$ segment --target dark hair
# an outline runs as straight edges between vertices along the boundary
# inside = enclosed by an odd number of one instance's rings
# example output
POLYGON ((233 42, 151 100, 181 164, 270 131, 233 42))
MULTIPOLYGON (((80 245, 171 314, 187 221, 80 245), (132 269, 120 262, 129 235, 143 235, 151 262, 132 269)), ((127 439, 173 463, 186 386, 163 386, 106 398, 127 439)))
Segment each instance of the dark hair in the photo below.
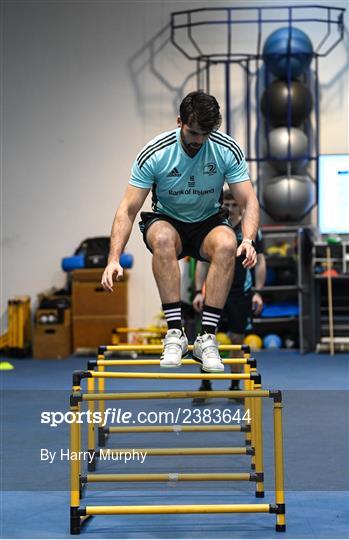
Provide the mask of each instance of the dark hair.
POLYGON ((193 121, 197 122, 201 130, 205 132, 209 132, 218 129, 221 123, 222 119, 220 112, 220 108, 218 103, 214 96, 207 94, 201 90, 200 90, 189 93, 183 100, 180 105, 180 116, 181 120, 184 124, 191 125, 193 121))
POLYGON ((229 188, 224 188, 223 191, 223 200, 235 200, 229 188))

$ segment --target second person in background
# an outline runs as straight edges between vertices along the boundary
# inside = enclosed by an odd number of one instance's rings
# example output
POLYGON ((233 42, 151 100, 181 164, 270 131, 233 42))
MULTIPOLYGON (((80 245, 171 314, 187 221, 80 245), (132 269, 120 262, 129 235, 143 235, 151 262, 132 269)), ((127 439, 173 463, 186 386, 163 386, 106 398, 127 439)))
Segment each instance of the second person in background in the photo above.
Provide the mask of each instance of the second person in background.
MULTIPOLYGON (((252 330, 252 321, 253 315, 257 316, 261 313, 263 306, 263 300, 259 290, 264 288, 266 276, 266 263, 263 248, 262 236, 259 229, 255 242, 257 257, 257 263, 254 269, 254 285, 257 292, 252 293, 253 278, 251 270, 242 266, 241 256, 236 259, 234 279, 227 298, 218 327, 218 332, 223 332, 227 334, 233 344, 242 344, 246 334, 252 330)), ((230 190, 226 189, 223 193, 223 207, 229 211, 229 218, 237 238, 238 246, 242 242, 241 211, 230 190)), ((209 264, 198 260, 195 275, 195 296, 193 302, 193 307, 197 312, 201 312, 205 303, 204 284, 208 270, 209 264)), ((199 390, 206 391, 212 390, 211 380, 202 380, 199 390)), ((193 405, 200 405, 206 402, 205 398, 198 397, 193 400, 193 405)), ((232 380, 230 390, 239 390, 239 381, 232 380)), ((240 372, 239 366, 231 365, 231 372, 240 372)), ((234 353, 235 358, 241 355, 234 353)))

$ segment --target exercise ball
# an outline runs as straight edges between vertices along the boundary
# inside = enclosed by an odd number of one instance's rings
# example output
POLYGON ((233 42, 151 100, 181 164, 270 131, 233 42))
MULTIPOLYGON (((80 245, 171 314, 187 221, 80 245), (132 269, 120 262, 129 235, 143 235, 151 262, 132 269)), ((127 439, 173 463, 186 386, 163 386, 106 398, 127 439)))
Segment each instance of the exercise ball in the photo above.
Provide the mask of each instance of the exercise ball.
POLYGON ((283 336, 283 340, 284 346, 288 349, 292 349, 297 347, 298 343, 297 336, 293 334, 286 334, 283 336))
POLYGON ((254 334, 249 334, 244 338, 243 343, 247 345, 251 348, 252 351, 257 351, 261 349, 263 345, 262 339, 258 335, 254 334))
MULTIPOLYGON (((230 338, 226 333, 222 332, 217 332, 216 337, 217 341, 219 345, 230 345, 232 342, 230 338)), ((220 356, 223 358, 229 358, 230 354, 230 351, 220 351, 220 356)))
POLYGON ((290 85, 286 81, 276 80, 265 89, 261 101, 261 109, 264 115, 269 121, 272 126, 298 126, 303 123, 312 110, 313 102, 311 93, 307 87, 302 83, 298 81, 290 81, 290 85), (289 117, 289 109, 290 111, 290 120, 289 117))
POLYGON ((284 27, 275 31, 268 36, 263 48, 263 57, 269 71, 279 78, 288 78, 288 74, 290 73, 291 78, 295 78, 302 74, 309 66, 311 62, 313 53, 313 46, 308 36, 300 29, 293 27, 284 27))
POLYGON ((276 221, 287 221, 296 222, 302 219, 314 205, 315 201, 315 186, 311 179, 307 176, 294 175, 289 177, 285 176, 278 176, 269 181, 263 188, 263 201, 264 207, 268 214, 276 221))
POLYGON ((281 347, 282 345, 282 340, 280 336, 276 334, 269 334, 264 337, 263 342, 264 348, 269 349, 277 349, 281 347))
POLYGON ((216 337, 217 341, 219 344, 220 345, 230 345, 232 342, 228 335, 225 333, 221 332, 217 332, 216 337))
POLYGON ((281 173, 286 172, 287 168, 287 163, 290 163, 292 172, 297 172, 307 165, 308 159, 305 157, 308 150, 308 140, 306 134, 300 129, 293 127, 289 128, 285 127, 279 127, 271 130, 265 144, 265 154, 275 169, 281 173))
POLYGON ((133 264, 133 255, 128 253, 122 253, 120 257, 120 264, 123 268, 128 269, 132 268, 133 264))

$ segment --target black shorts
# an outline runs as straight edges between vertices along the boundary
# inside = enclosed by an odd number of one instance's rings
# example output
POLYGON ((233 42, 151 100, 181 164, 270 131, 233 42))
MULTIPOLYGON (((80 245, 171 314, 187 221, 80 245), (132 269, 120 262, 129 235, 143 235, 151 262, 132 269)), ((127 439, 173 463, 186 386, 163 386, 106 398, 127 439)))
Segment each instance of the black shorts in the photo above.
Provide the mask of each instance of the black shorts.
POLYGON ((151 224, 157 221, 161 220, 169 222, 176 230, 180 237, 182 245, 182 251, 177 258, 180 259, 186 256, 192 257, 198 260, 205 261, 200 254, 200 249, 203 241, 209 232, 214 228, 221 225, 227 226, 234 232, 231 224, 227 217, 227 213, 224 208, 216 214, 203 221, 194 223, 184 222, 175 219, 167 215, 156 212, 141 212, 141 217, 142 221, 139 222, 140 229, 143 235, 143 239, 148 249, 151 250, 146 240, 146 234, 151 224))
POLYGON ((229 295, 226 303, 224 307, 218 328, 218 332, 230 332, 236 334, 246 334, 252 330, 252 295, 251 291, 244 293, 233 295, 229 295))

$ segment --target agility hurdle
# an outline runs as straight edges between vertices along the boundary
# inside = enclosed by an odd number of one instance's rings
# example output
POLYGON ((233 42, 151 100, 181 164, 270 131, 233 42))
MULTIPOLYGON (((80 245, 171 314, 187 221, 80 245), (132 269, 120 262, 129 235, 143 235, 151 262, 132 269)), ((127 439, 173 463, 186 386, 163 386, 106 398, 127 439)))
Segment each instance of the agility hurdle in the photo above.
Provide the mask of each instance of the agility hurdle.
MULTIPOLYGON (((87 365, 88 370, 97 370, 104 373, 104 367, 160 365, 160 359, 134 359, 114 360, 106 359, 106 353, 111 352, 123 352, 132 351, 158 353, 162 352, 162 345, 137 345, 123 344, 119 345, 100 346, 98 349, 98 355, 97 360, 90 360, 87 365)), ((219 345, 219 351, 235 351, 244 353, 244 358, 227 358, 222 360, 225 365, 244 365, 244 374, 256 370, 257 365, 256 360, 251 358, 250 349, 248 345, 231 345, 219 345)), ((118 428, 110 427, 111 428, 100 426, 98 428, 98 447, 104 447, 110 434, 114 433, 118 433, 118 428)), ((88 441, 88 449, 95 449, 94 426, 89 424, 88 441)), ((253 444, 253 434, 251 429, 246 429, 245 443, 247 447, 253 444)), ((200 366, 200 363, 191 359, 182 359, 182 365, 195 365, 200 366)), ((98 381, 98 391, 102 394, 105 390, 105 386, 104 381, 101 377, 98 381)), ((253 404, 247 397, 245 400, 245 410, 253 410, 253 404)), ((253 389, 253 383, 246 380, 244 382, 244 389, 249 390, 253 389)), ((88 380, 88 391, 94 393, 94 380, 88 380)), ((104 401, 99 401, 99 412, 103 415, 105 411, 105 406, 104 401)), ((255 469, 254 456, 251 457, 251 468, 255 469)), ((93 470, 93 464, 89 464, 89 470, 93 470)), ((94 404, 90 404, 91 410, 94 410, 94 404)), ((190 352, 193 347, 191 344, 188 348, 190 352)))
MULTIPOLYGON (((169 373, 157 373, 102 372, 89 371, 85 372, 76 372, 74 376, 88 379, 88 395, 92 398, 86 401, 91 404, 94 395, 91 390, 92 386, 92 382, 95 378, 100 379, 162 379, 191 380, 195 379, 228 380, 239 380, 250 381, 252 385, 256 384, 256 388, 261 389, 261 379, 260 375, 254 372, 247 373, 215 374, 169 373)), ((257 434, 257 428, 261 430, 262 414, 262 404, 259 399, 258 403, 250 399, 251 406, 251 421, 250 425, 251 441, 253 440, 254 446, 249 445, 244 448, 239 448, 233 453, 237 454, 248 455, 256 460, 251 464, 251 469, 255 469, 258 461, 257 475, 244 478, 256 482, 256 497, 264 497, 263 473, 262 436, 257 434)), ((187 397, 188 392, 157 392, 153 393, 145 392, 138 392, 134 393, 122 393, 123 399, 150 399, 154 397, 164 398, 169 397, 178 397, 177 394, 187 397)), ((88 472, 95 471, 96 467, 96 458, 100 457, 101 451, 95 451, 90 445, 94 445, 94 434, 92 441, 90 437, 93 433, 93 425, 90 421, 88 425, 88 451, 93 458, 88 465, 88 472)), ((214 392, 213 398, 217 395, 230 397, 231 391, 214 392)), ((107 449, 102 455, 108 454, 112 455, 119 451, 119 449, 107 449)), ((191 449, 188 455, 201 454, 201 448, 191 449)), ((247 429, 241 429, 246 426, 231 426, 231 428, 240 428, 233 431, 247 431, 247 429)), ((163 449, 163 455, 168 451, 167 455, 173 455, 172 449, 163 449)), ((205 393, 201 391, 194 392, 190 391, 190 394, 202 395, 205 393)), ((151 453, 157 449, 148 449, 151 453)), ((90 412, 95 411, 90 405, 90 412)), ((215 431, 214 426, 208 431, 215 431)), ((212 449, 210 454, 216 454, 212 449)), ((82 484, 85 486, 87 480, 82 484)), ((253 385, 250 391, 253 391, 253 385)), ((234 391, 239 394, 240 391, 234 391)), ((217 452, 220 453, 221 449, 217 452)))
MULTIPOLYGON (((224 473, 144 474, 88 474, 84 477, 80 473, 80 459, 70 461, 71 471, 71 516, 70 520, 71 534, 80 534, 81 528, 86 519, 94 515, 140 514, 207 513, 235 513, 244 512, 272 513, 276 514, 276 531, 282 532, 286 530, 285 517, 284 488, 282 427, 282 397, 280 391, 260 390, 260 375, 254 377, 256 381, 256 389, 248 391, 213 391, 208 394, 214 397, 240 397, 249 398, 256 401, 255 411, 256 417, 256 448, 261 449, 256 454, 256 473, 224 473), (274 451, 275 473, 275 504, 238 504, 204 505, 102 506, 80 506, 80 497, 81 485, 87 482, 131 482, 186 481, 208 481, 212 480, 227 481, 256 481, 257 485, 263 482, 262 459, 261 398, 272 398, 274 402, 273 414, 274 418, 274 451)), ((73 376, 73 386, 70 402, 72 414, 80 411, 80 403, 88 401, 134 399, 173 398, 191 398, 205 394, 200 392, 159 392, 111 393, 83 393, 81 387, 81 379, 86 378, 98 378, 98 372, 85 371, 87 372, 75 372, 73 376)), ((80 457, 81 445, 81 426, 76 420, 76 415, 72 415, 75 419, 71 424, 71 451, 80 457)), ((230 375, 216 374, 208 374, 206 378, 233 378, 235 374, 230 375)), ((171 374, 173 378, 179 379, 181 374, 171 374)), ((165 377, 170 374, 151 374, 165 377)), ((201 374, 197 374, 196 378, 201 378, 201 374)), ((141 374, 136 374, 136 378, 141 374)))
MULTIPOLYGON (((151 373, 144 373, 134 376, 133 378, 170 379, 224 379, 243 380, 244 384, 246 390, 253 390, 254 384, 254 374, 256 374, 256 360, 249 358, 241 358, 237 359, 224 359, 225 364, 240 364, 244 365, 245 373, 239 373, 228 375, 219 373, 217 377, 212 374, 178 374, 161 374, 155 375, 151 373)), ((159 365, 159 359, 137 360, 106 360, 100 358, 96 360, 88 362, 88 367, 91 372, 96 366, 99 371, 92 377, 88 378, 87 383, 87 387, 88 393, 94 394, 94 378, 98 378, 98 391, 102 394, 105 390, 104 379, 109 378, 132 378, 129 374, 125 373, 118 375, 113 374, 109 377, 104 370, 104 366, 139 365, 159 365), (102 374, 106 374, 105 378, 102 374)), ((137 431, 131 427, 106 427, 99 424, 98 431, 98 447, 105 447, 107 439, 111 433, 135 433, 137 431)), ((242 424, 238 426, 230 426, 229 431, 241 432, 245 432, 245 444, 248 449, 252 446, 254 447, 254 419, 248 424, 242 424)), ((98 457, 99 453, 95 451, 95 428, 93 423, 88 423, 88 450, 92 456, 98 457)), ((158 427, 157 432, 180 431, 194 431, 193 426, 182 426, 184 429, 177 425, 170 427, 158 427)), ((245 412, 250 411, 253 419, 254 417, 254 402, 247 398, 244 400, 245 412)), ((99 400, 99 411, 102 418, 105 412, 105 401, 99 400)), ((251 469, 255 470, 255 453, 248 450, 247 454, 251 456, 251 469)), ((96 467, 96 461, 94 458, 88 465, 88 471, 95 471, 96 467)), ((93 413, 95 409, 95 402, 88 402, 88 409, 93 413)), ((204 431, 222 431, 221 426, 212 426, 211 429, 204 431)), ((197 365, 197 362, 190 360, 185 360, 186 365, 192 364, 197 365)), ((147 427, 144 426, 143 432, 147 432, 147 427)), ((202 395, 201 390, 197 395, 202 395)))

